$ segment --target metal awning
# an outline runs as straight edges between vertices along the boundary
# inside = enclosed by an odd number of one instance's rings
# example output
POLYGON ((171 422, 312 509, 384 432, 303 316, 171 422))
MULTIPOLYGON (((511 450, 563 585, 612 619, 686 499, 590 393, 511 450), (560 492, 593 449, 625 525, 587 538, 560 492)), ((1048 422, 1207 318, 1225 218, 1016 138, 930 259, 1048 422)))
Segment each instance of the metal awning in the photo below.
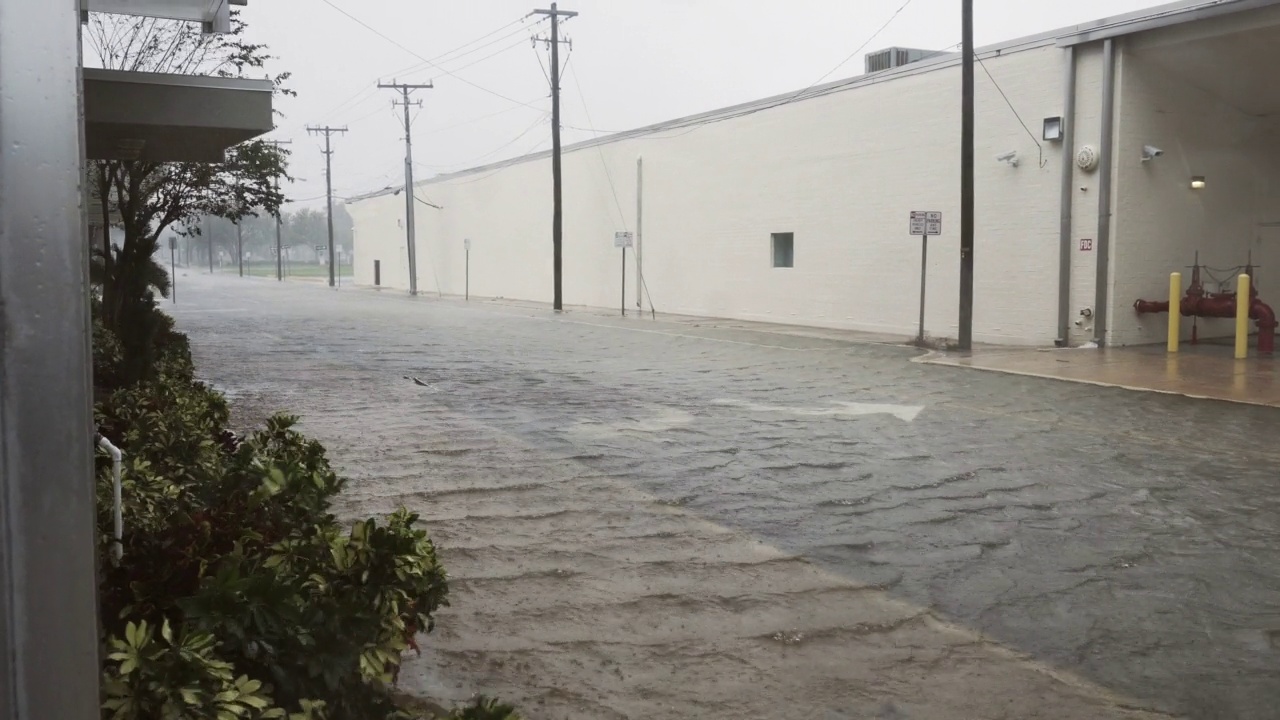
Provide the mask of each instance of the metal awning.
POLYGON ((97 12, 171 19, 202 23, 206 32, 226 33, 230 31, 230 5, 245 5, 248 0, 80 0, 81 13, 97 12))
POLYGON ((1280 0, 1184 0, 1184 1, 1147 10, 1079 25, 1058 37, 1057 44, 1061 47, 1068 47, 1212 18, 1279 5, 1280 0))
POLYGON ((221 162, 228 148, 272 131, 274 124, 272 105, 273 89, 271 81, 130 72, 84 68, 84 93, 86 156, 90 159, 138 160, 153 162, 221 162))

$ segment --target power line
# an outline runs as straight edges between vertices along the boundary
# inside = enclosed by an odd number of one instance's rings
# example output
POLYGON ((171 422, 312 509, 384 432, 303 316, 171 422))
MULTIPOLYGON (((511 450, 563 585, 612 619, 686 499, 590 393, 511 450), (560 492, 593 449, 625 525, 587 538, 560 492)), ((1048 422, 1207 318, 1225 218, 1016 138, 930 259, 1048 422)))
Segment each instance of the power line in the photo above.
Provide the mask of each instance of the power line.
MULTIPOLYGON (((529 16, 525 16, 477 40, 435 57, 430 60, 434 63, 450 63, 516 36, 525 36, 530 31, 546 20, 539 20, 531 24, 525 23, 529 16), (514 31, 486 43, 460 53, 457 53, 475 42, 486 38, 517 24, 522 25, 514 31)), ((396 71, 393 75, 403 75, 415 73, 427 67, 427 63, 418 63, 396 71)))
POLYGON ((545 113, 538 118, 526 129, 514 138, 495 149, 477 158, 459 163, 452 163, 448 165, 430 165, 419 163, 414 163, 420 167, 428 169, 434 169, 454 167, 461 165, 467 167, 473 167, 499 153, 503 150, 520 141, 534 130, 544 123, 549 115, 545 113))
MULTIPOLYGON (((470 184, 482 181, 502 172, 505 166, 499 167, 479 177, 469 178, 465 180, 451 181, 439 181, 443 184, 455 186, 470 184)), ((541 138, 536 144, 524 152, 514 157, 520 158, 530 156, 542 150, 542 146, 552 138, 548 137, 541 138)))
MULTIPOLYGON (((522 25, 517 30, 489 43, 479 46, 449 59, 455 60, 506 39, 518 35, 523 35, 538 24, 529 25, 525 23, 529 16, 525 16, 438 56, 432 59, 433 62, 442 62, 447 58, 479 42, 504 31, 514 25, 522 25)), ((371 99, 377 95, 377 88, 375 83, 363 87, 358 91, 320 116, 324 118, 336 117, 341 112, 345 112, 371 99)), ((418 63, 390 74, 394 76, 411 73, 423 67, 423 63, 418 63)))
POLYGON ((821 83, 845 65, 860 53, 885 31, 905 10, 914 0, 906 0, 894 13, 875 33, 843 60, 830 70, 808 86, 802 93, 821 83))
POLYGON ((489 89, 457 75, 453 72, 440 66, 436 63, 390 37, 351 14, 337 5, 331 0, 323 0, 321 1, 371 32, 400 49, 416 57, 425 64, 435 68, 441 72, 475 88, 499 98, 518 105, 528 105, 495 91, 489 89))
POLYGON ((472 61, 462 66, 453 68, 453 72, 459 72, 491 59, 523 45, 526 39, 522 37, 514 43, 513 43, 480 58, 472 61))
MULTIPOLYGON (((601 145, 597 145, 599 156, 612 192, 614 202, 624 229, 629 231, 629 226, 619 200, 617 189, 601 145)), ((594 126, 580 81, 575 71, 572 75, 586 116, 589 123, 594 126)))
MULTIPOLYGON (((513 106, 508 108, 492 113, 462 121, 449 125, 425 130, 421 134, 431 134, 469 125, 518 110, 525 109, 523 106, 513 106)), ((547 111, 538 109, 544 115, 548 114, 547 111)), ((529 102, 536 102, 537 99, 535 99, 529 102)))
POLYGON ((1001 87, 985 64, 981 57, 975 53, 975 58, 1004 100, 1015 117, 1019 122, 1040 151, 1040 167, 1043 168, 1046 162, 1043 156, 1043 147, 1038 139, 1019 114, 1008 96, 1001 87))

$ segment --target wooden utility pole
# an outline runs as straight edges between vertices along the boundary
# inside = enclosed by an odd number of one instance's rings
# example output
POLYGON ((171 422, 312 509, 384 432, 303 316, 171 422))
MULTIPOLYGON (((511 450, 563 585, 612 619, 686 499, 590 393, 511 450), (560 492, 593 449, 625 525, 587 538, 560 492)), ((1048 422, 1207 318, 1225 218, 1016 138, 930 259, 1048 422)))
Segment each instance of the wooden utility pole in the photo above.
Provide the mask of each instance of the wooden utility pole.
MULTIPOLYGON (((282 243, 282 223, 281 212, 278 208, 275 214, 276 224, 276 244, 277 266, 277 280, 283 282, 282 243)), ((283 145, 291 145, 292 141, 271 140, 265 142, 275 147, 278 155, 280 154, 280 147, 283 145)), ((281 175, 277 174, 275 178, 276 190, 279 191, 280 185, 279 180, 281 175)))
POLYGON ((974 164, 975 144, 974 15, 973 0, 962 0, 963 31, 962 92, 962 148, 960 270, 959 349, 966 352, 972 349, 974 288, 975 212, 975 187, 974 164))
POLYGON ((340 128, 328 127, 312 127, 308 126, 307 131, 312 134, 323 135, 325 139, 325 148, 323 152, 326 157, 326 169, 328 237, 329 275, 329 287, 336 287, 334 259, 335 257, 332 202, 333 204, 332 187, 332 172, 331 161, 333 153, 331 149, 331 137, 335 134, 344 134, 348 131, 346 127, 340 128))
POLYGON ((554 311, 563 311, 562 262, 563 219, 562 192, 561 137, 560 108, 560 73, 559 48, 561 41, 559 35, 559 22, 561 17, 571 18, 580 14, 572 11, 560 11, 556 3, 552 3, 550 10, 536 9, 533 14, 545 15, 551 17, 551 33, 549 43, 551 52, 552 120, 553 154, 552 160, 553 174, 553 264, 554 282, 553 303, 554 311))
POLYGON ((405 146, 405 177, 407 254, 409 277, 410 295, 418 295, 416 255, 416 209, 414 203, 414 182, 410 107, 422 107, 422 101, 411 101, 410 96, 415 90, 433 89, 433 83, 419 84, 402 84, 394 81, 390 83, 379 82, 378 87, 384 89, 390 89, 400 93, 401 99, 392 102, 394 106, 403 107, 404 112, 405 146))

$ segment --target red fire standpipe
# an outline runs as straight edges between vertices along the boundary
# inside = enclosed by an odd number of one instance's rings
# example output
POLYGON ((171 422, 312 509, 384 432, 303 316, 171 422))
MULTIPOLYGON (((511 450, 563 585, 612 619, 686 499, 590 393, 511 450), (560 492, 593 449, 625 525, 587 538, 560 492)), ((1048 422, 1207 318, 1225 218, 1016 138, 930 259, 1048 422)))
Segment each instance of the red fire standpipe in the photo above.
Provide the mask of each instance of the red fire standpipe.
MULTIPOLYGON (((1205 293, 1200 280, 1199 266, 1193 270, 1191 286, 1180 303, 1180 314, 1186 317, 1236 318, 1237 293, 1205 293)), ((1274 310, 1258 298, 1256 288, 1251 289, 1249 316, 1256 321, 1258 332, 1257 350, 1261 354, 1269 355, 1274 352, 1275 332, 1278 325, 1274 310)), ((1134 306, 1138 314, 1169 313, 1169 301, 1137 300, 1134 306)))

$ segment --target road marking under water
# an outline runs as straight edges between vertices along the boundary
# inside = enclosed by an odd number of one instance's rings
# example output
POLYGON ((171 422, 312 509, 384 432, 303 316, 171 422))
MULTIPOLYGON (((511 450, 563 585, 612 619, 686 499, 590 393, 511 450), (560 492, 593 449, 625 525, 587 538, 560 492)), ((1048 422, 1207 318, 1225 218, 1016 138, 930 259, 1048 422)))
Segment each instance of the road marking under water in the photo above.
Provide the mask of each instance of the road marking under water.
POLYGON ((890 415, 909 423, 914 421, 925 408, 921 406, 914 406, 890 404, 874 404, 851 402, 838 402, 833 406, 824 408, 816 407, 796 407, 774 406, 733 399, 712 400, 712 405, 739 407, 753 412, 787 414, 799 416, 826 417, 859 417, 881 415, 890 415))

